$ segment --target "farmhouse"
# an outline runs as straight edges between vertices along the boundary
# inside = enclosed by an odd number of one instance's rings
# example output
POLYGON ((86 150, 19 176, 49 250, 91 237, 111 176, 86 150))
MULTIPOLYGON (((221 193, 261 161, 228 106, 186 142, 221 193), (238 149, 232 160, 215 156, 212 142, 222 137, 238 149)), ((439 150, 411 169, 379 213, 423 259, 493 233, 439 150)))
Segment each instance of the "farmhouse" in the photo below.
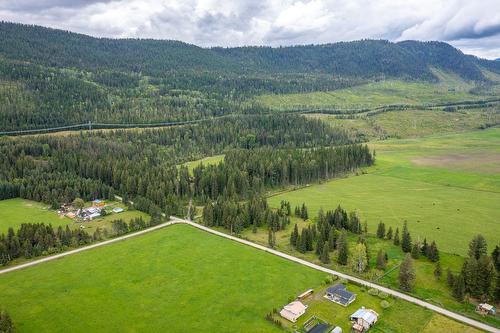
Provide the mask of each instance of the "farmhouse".
POLYGON ((356 294, 352 293, 347 290, 345 285, 341 284, 337 284, 335 285, 330 287, 326 290, 325 297, 331 301, 332 301, 343 306, 347 306, 353 302, 356 298, 356 294))
POLYGON ((493 306, 489 304, 485 303, 480 303, 476 308, 476 312, 477 312, 483 315, 489 315, 487 314, 495 315, 496 313, 496 308, 493 306))
POLYGON ((377 322, 379 315, 373 310, 362 307, 350 316, 350 320, 354 322, 353 326, 352 328, 354 332, 365 332, 377 322))
POLYGON ((303 304, 299 301, 293 301, 287 305, 286 304, 280 312, 280 315, 284 318, 290 321, 295 323, 300 316, 302 316, 307 308, 307 306, 303 304))

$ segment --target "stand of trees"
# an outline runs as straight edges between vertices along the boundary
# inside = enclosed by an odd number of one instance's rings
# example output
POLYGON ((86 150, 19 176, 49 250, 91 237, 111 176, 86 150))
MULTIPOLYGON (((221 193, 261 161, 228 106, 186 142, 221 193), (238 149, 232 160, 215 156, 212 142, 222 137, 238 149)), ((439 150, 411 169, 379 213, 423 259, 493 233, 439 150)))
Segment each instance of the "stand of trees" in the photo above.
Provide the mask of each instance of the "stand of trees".
POLYGON ((498 255, 500 250, 497 245, 490 256, 487 251, 487 245, 486 241, 482 235, 477 235, 470 241, 468 256, 463 265, 461 272, 456 277, 449 270, 447 280, 452 289, 452 294, 457 300, 462 301, 468 296, 483 301, 487 301, 492 300, 497 302, 500 301, 500 286, 499 282, 500 268, 500 263, 498 255))

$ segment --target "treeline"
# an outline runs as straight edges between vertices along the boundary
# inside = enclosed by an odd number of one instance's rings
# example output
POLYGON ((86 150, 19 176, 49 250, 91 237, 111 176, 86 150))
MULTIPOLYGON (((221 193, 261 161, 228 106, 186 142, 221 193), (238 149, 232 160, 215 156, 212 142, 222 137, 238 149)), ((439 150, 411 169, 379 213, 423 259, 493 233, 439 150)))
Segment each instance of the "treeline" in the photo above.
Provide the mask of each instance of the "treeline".
MULTIPOLYGON (((248 116, 180 127, 133 131, 121 130, 64 136, 44 136, 0 139, 0 198, 6 198, 18 196, 48 203, 55 207, 79 197, 87 201, 97 198, 114 199, 114 194, 120 194, 127 201, 133 201, 136 208, 157 216, 161 212, 172 214, 182 212, 182 206, 192 197, 200 202, 210 198, 215 200, 219 194, 246 196, 276 184, 274 176, 257 169, 275 172, 279 166, 273 161, 266 161, 267 147, 280 148, 274 155, 290 165, 286 170, 297 172, 297 182, 310 181, 352 169, 372 161, 372 157, 365 147, 350 145, 344 148, 295 151, 291 148, 307 148, 347 144, 351 142, 346 132, 334 129, 317 120, 311 120, 297 116, 248 116), (176 167, 183 162, 226 152, 228 160, 217 167, 199 168, 192 177, 186 167, 176 167), (306 158, 317 158, 316 165, 306 158), (243 184, 237 191, 233 191, 239 183, 243 184), (255 184, 262 184, 254 189, 250 187, 255 184)), ((293 172, 288 182, 295 181, 293 172)))
POLYGON ((294 185, 306 184, 320 180, 326 180, 357 169, 364 166, 369 166, 373 164, 373 156, 366 145, 350 145, 334 148, 325 148, 301 150, 295 149, 274 149, 266 148, 262 149, 229 151, 226 155, 223 163, 207 166, 201 165, 193 169, 194 195, 201 198, 215 199, 220 195, 232 197, 237 196, 245 197, 250 193, 261 193, 264 189, 294 185))
POLYGON ((92 243, 93 237, 83 230, 73 230, 68 227, 64 228, 61 226, 54 230, 52 226, 41 223, 23 223, 16 232, 13 228, 9 228, 7 234, 0 234, 0 265, 4 265, 10 261, 20 257, 31 258, 43 255, 47 255, 63 251, 70 247, 76 247, 92 243))
POLYGON ((64 251, 68 249, 90 244, 95 241, 99 241, 131 232, 137 231, 162 223, 164 219, 160 216, 153 216, 149 222, 145 221, 142 217, 133 218, 128 223, 121 219, 115 220, 111 222, 111 230, 104 228, 97 228, 92 235, 81 229, 72 229, 68 226, 64 227, 60 226, 56 229, 49 225, 42 223, 23 223, 15 232, 13 228, 9 228, 7 234, 0 234, 0 265, 5 265, 9 262, 18 258, 24 258, 28 259, 40 256, 44 256, 64 251))

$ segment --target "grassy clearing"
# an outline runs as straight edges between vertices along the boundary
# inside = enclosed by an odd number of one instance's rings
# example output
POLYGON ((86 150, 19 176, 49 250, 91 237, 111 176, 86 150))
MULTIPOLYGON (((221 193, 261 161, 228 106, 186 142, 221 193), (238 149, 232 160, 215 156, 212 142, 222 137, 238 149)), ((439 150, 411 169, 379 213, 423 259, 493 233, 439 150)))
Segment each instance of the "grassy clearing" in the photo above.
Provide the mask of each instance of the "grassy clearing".
POLYGON ((23 223, 42 223, 50 224, 54 227, 63 226, 72 223, 72 220, 68 218, 58 216, 56 212, 50 209, 49 205, 19 198, 14 199, 2 200, 0 202, 0 233, 5 233, 11 226, 15 230, 23 223))
POLYGON ((354 87, 327 92, 300 93, 279 95, 263 95, 256 97, 256 100, 264 105, 276 110, 285 110, 306 108, 326 108, 347 109, 370 108, 393 104, 399 104, 416 105, 438 103, 453 102, 484 99, 486 91, 479 95, 470 93, 470 89, 474 86, 461 81, 457 85, 457 79, 443 73, 441 73, 441 83, 435 84, 420 82, 409 82, 394 80, 390 80, 370 83, 354 87))
POLYGON ((183 165, 187 167, 189 171, 190 174, 192 174, 194 168, 202 164, 206 166, 209 165, 216 165, 223 161, 224 159, 224 155, 214 155, 197 160, 184 163, 183 165))
MULTIPOLYGON (((113 207, 120 207, 126 209, 124 212, 118 214, 112 213, 106 216, 100 217, 88 222, 79 223, 72 219, 59 215, 46 204, 19 198, 0 201, 0 233, 5 233, 11 226, 15 230, 23 223, 40 223, 51 224, 55 229, 59 226, 64 226, 68 225, 72 228, 80 228, 83 224, 84 230, 91 234, 98 228, 111 230, 111 221, 118 219, 122 219, 127 223, 132 219, 142 217, 146 222, 150 220, 150 215, 137 210, 127 210, 126 206, 118 202, 107 202, 109 212, 113 207)), ((86 203, 86 206, 90 206, 90 203, 86 203)))
POLYGON ((44 332, 135 331, 158 332, 166 329, 170 332, 277 332, 281 331, 264 320, 266 312, 287 302, 288 298, 307 288, 320 284, 324 274, 230 241, 222 239, 185 225, 179 225, 92 251, 83 253, 0 277, 0 304, 9 310, 20 332, 44 332))
MULTIPOLYGON (((163 331, 168 327, 168 332, 281 332, 278 328, 267 322, 263 317, 274 308, 279 308, 304 289, 315 288, 321 296, 325 274, 184 225, 177 225, 150 234, 20 271, 0 276, 0 302, 11 314, 19 332, 40 332, 137 331, 152 332, 163 331), (88 267, 92 267, 92 273, 88 274, 88 267)), ((300 323, 312 315, 317 315, 348 330, 348 316, 362 305, 376 309, 382 315, 377 327, 388 332, 421 332, 434 315, 429 311, 406 302, 389 299, 392 306, 388 309, 382 309, 378 298, 370 295, 354 284, 348 287, 358 294, 357 300, 347 309, 318 297, 308 300, 310 308, 300 323), (409 316, 419 319, 408 322, 401 320, 409 316)), ((444 318, 452 328, 455 323, 444 318)))
POLYGON ((436 110, 416 110, 392 111, 364 117, 352 119, 338 119, 334 115, 318 114, 311 114, 306 116, 308 117, 320 119, 336 127, 345 128, 358 136, 362 136, 369 139, 408 138, 427 136, 435 134, 442 134, 475 130, 487 124, 500 123, 500 113, 491 107, 487 109, 475 109, 465 110, 458 112, 447 112, 436 110))
MULTIPOLYGON (((367 221, 370 230, 374 231, 380 220, 393 228, 402 226, 403 221, 407 220, 413 237, 436 239, 441 250, 451 253, 465 254, 467 245, 472 236, 482 232, 491 246, 500 242, 500 234, 490 231, 498 229, 500 193, 500 173, 482 172, 480 167, 471 171, 470 166, 449 168, 448 166, 434 167, 417 165, 413 160, 424 157, 433 157, 453 154, 468 155, 479 157, 468 164, 483 165, 480 156, 500 154, 500 128, 485 131, 426 138, 377 142, 371 145, 377 152, 377 161, 375 166, 367 170, 367 174, 332 181, 277 195, 269 199, 270 206, 278 207, 281 200, 287 200, 294 206, 305 202, 309 209, 310 214, 316 214, 319 209, 333 209, 340 204, 348 210, 358 210, 363 220, 367 221)), ((488 170, 499 166, 488 162, 488 170)))

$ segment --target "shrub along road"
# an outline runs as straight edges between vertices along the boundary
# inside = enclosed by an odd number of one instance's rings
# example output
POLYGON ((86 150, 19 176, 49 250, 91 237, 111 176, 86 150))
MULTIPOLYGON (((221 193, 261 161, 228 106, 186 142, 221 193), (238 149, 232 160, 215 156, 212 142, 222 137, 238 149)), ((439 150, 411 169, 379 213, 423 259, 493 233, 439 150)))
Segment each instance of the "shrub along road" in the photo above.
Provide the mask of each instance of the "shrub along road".
POLYGON ((431 310, 468 325, 493 333, 500 333, 500 330, 488 325, 469 318, 437 306, 400 292, 378 285, 368 281, 326 268, 281 252, 240 238, 223 233, 190 221, 171 216, 170 221, 162 224, 133 233, 122 236, 62 253, 8 268, 0 270, 0 274, 4 274, 54 260, 77 253, 107 245, 134 237, 160 229, 175 224, 188 224, 194 227, 219 236, 250 246, 283 258, 326 273, 335 275, 355 283, 361 285, 371 288, 375 288, 390 295, 407 301, 431 310))

